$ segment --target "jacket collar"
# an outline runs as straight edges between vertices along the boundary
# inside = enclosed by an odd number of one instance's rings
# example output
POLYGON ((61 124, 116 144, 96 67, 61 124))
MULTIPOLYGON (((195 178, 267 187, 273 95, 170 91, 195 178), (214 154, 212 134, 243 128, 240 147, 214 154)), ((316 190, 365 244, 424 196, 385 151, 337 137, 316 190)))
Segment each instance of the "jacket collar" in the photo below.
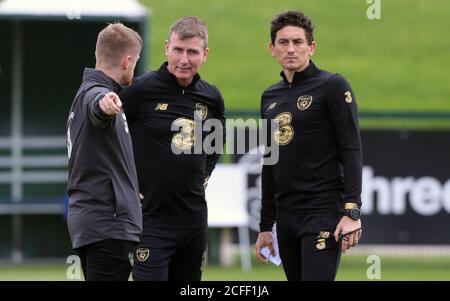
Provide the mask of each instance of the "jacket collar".
MULTIPOLYGON (((295 72, 292 82, 292 84, 303 81, 304 80, 311 77, 319 71, 319 70, 311 60, 309 61, 309 65, 303 70, 299 72, 295 72)), ((282 72, 281 70, 280 75, 286 83, 290 84, 287 79, 283 71, 282 72)))
MULTIPOLYGON (((163 63, 159 69, 159 71, 165 75, 169 80, 177 85, 179 85, 175 76, 171 73, 169 71, 167 67, 168 66, 168 62, 167 61, 163 63)), ((197 72, 194 76, 192 81, 191 84, 186 87, 182 87, 184 88, 193 87, 201 77, 200 76, 197 72)))
POLYGON ((94 81, 105 85, 109 87, 113 92, 118 93, 122 90, 122 87, 114 80, 107 75, 102 71, 97 69, 89 68, 85 68, 84 70, 83 77, 83 81, 94 81))

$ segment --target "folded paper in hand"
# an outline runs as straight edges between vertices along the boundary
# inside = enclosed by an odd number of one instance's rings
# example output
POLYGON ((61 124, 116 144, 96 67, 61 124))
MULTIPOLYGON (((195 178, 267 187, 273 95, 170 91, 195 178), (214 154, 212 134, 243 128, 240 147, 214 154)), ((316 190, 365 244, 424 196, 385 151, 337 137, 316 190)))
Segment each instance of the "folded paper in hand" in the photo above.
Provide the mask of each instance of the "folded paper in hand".
POLYGON ((273 247, 275 252, 275 256, 272 256, 268 247, 267 246, 262 248, 261 250, 261 254, 271 262, 276 265, 278 266, 282 263, 279 254, 278 242, 276 232, 276 227, 275 225, 272 231, 273 243, 273 247))

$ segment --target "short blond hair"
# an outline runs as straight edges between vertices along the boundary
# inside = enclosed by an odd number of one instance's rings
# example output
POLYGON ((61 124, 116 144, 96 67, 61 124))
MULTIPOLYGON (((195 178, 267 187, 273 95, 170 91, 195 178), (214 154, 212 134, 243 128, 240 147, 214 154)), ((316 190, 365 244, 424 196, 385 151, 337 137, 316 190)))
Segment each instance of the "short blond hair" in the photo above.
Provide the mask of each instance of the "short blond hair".
POLYGON ((95 53, 97 64, 107 65, 110 67, 118 67, 123 56, 131 52, 132 55, 138 55, 143 45, 142 39, 136 31, 120 23, 113 23, 115 24, 110 24, 98 34, 95 53))

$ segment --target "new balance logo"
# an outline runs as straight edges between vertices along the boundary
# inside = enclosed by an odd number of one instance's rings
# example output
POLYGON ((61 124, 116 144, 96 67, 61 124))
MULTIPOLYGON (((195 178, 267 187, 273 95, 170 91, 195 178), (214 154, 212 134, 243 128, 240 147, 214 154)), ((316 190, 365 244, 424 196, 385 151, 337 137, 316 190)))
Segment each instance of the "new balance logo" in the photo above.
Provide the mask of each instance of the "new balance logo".
POLYGON ((155 106, 155 110, 160 110, 164 111, 167 110, 168 106, 168 104, 166 103, 158 103, 156 107, 155 106))

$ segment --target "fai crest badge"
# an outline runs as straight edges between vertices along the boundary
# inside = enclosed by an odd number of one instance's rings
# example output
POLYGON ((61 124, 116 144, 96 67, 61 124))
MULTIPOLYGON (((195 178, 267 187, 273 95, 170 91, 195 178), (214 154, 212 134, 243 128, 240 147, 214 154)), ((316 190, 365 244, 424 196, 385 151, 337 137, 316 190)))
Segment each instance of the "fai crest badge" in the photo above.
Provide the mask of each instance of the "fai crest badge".
POLYGON ((197 103, 196 106, 196 112, 199 118, 200 116, 201 120, 203 120, 207 117, 208 109, 206 105, 201 103, 197 103))
POLYGON ((300 96, 297 101, 297 105, 298 109, 303 110, 305 110, 309 108, 312 102, 313 98, 312 96, 308 95, 302 95, 304 96, 300 96))
POLYGON ((136 256, 139 261, 142 262, 146 261, 149 258, 150 252, 148 248, 138 248, 136 251, 136 256))

